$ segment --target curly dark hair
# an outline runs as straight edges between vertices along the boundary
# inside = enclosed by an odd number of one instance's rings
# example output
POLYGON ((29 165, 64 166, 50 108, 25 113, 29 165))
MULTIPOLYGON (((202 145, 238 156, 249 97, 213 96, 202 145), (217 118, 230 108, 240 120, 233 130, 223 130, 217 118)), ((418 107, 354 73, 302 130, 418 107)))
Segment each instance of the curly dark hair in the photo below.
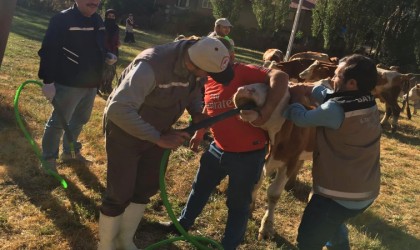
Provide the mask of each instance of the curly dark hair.
POLYGON ((342 72, 343 72, 344 82, 348 81, 348 80, 352 79, 356 80, 357 84, 359 90, 363 92, 368 92, 372 91, 375 87, 377 83, 377 71, 376 66, 372 59, 362 55, 358 54, 352 54, 354 55, 347 56, 340 60, 340 63, 345 63, 342 72))

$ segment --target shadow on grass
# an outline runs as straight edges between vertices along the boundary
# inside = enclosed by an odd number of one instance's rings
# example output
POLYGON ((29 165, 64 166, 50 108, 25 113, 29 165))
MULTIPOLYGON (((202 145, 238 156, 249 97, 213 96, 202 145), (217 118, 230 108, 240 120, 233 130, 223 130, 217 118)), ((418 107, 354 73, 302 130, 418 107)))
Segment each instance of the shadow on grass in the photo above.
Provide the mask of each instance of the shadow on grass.
POLYGON ((403 124, 399 123, 398 130, 394 133, 391 132, 389 124, 384 125, 383 128, 383 135, 384 135, 389 138, 394 138, 401 142, 402 143, 410 145, 420 145, 420 138, 419 133, 415 127, 411 125, 407 124, 403 124))
POLYGON ((381 245, 387 249, 407 249, 405 250, 413 249, 417 249, 420 245, 420 239, 416 238, 416 237, 405 232, 400 228, 390 225, 385 221, 381 218, 370 212, 371 211, 367 211, 362 214, 350 220, 349 224, 353 225, 358 231, 363 232, 371 239, 378 239, 381 243, 381 245))
MULTIPOLYGON (((134 241, 139 248, 144 249, 147 247, 166 239, 177 236, 175 235, 168 234, 165 230, 158 222, 154 222, 143 219, 140 224, 134 237, 134 241)), ((173 243, 167 244, 154 249, 165 250, 172 250, 185 249, 177 246, 173 243)))
POLYGON ((290 192, 291 192, 294 197, 298 200, 302 202, 306 203, 308 202, 308 198, 312 188, 311 186, 306 184, 306 183, 299 181, 301 180, 296 180, 293 187, 289 190, 284 190, 290 192))
MULTIPOLYGON (((98 209, 94 200, 86 196, 80 188, 78 188, 79 183, 74 183, 67 179, 68 189, 63 189, 55 179, 44 172, 39 166, 39 161, 33 152, 28 143, 22 147, 23 143, 14 145, 8 144, 1 147, 8 156, 0 158, 0 165, 5 165, 7 170, 7 175, 11 181, 8 185, 16 185, 24 194, 29 202, 48 218, 60 231, 60 235, 65 238, 69 245, 70 249, 95 249, 97 244, 97 240, 94 232, 86 225, 86 221, 97 221, 98 215, 98 209), (25 163, 30 161, 30 165, 25 163)), ((74 169, 80 179, 86 186, 96 188, 95 193, 104 190, 96 176, 85 166, 76 167, 74 169)), ((0 138, 10 138, 6 133, 10 133, 16 141, 27 141, 22 132, 13 127, 13 124, 0 131, 0 138)), ((6 120, 6 124, 12 124, 12 120, 6 120)), ((30 129, 27 130, 31 133, 30 129)))
MULTIPOLYGON (((94 220, 97 216, 94 218, 86 218, 86 214, 95 214, 98 210, 94 202, 83 194, 76 184, 67 180, 69 187, 65 190, 59 190, 59 192, 66 196, 70 202, 70 206, 68 208, 64 202, 57 197, 50 194, 57 189, 62 189, 58 182, 51 177, 41 172, 37 165, 25 166, 30 169, 20 171, 31 171, 31 178, 26 178, 20 175, 15 171, 9 171, 8 175, 16 186, 24 193, 28 200, 60 230, 60 235, 66 239, 71 249, 95 249, 97 240, 94 234, 83 222, 84 219, 94 220)), ((11 168, 17 168, 22 167, 11 162, 0 162, 11 168)))
POLYGON ((297 250, 297 247, 293 244, 283 237, 276 233, 274 234, 273 240, 276 244, 276 245, 279 249, 286 250, 297 250))

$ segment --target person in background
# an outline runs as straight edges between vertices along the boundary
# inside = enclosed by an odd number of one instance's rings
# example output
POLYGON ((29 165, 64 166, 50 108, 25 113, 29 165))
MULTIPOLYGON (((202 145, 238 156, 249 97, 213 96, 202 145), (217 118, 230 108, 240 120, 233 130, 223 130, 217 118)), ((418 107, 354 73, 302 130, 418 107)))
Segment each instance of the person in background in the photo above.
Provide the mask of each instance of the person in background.
MULTIPOLYGON (((252 192, 255 185, 259 180, 265 160, 267 138, 266 132, 235 116, 221 121, 213 125, 210 129, 214 139, 207 151, 202 154, 199 167, 187 202, 178 220, 184 229, 188 231, 204 208, 211 194, 224 178, 229 176, 229 182, 227 192, 227 200, 228 216, 222 243, 224 250, 234 250, 239 246, 244 238, 250 213, 250 206, 252 199, 252 192)), ((284 72, 277 70, 271 70, 257 66, 238 63, 233 63, 233 47, 225 38, 219 38, 231 50, 231 60, 235 74, 233 80, 226 86, 220 84, 209 75, 205 88, 205 93, 204 97, 205 105, 203 113, 211 117, 226 112, 235 108, 232 99, 238 88, 245 85, 256 83, 265 83, 277 91, 287 91, 288 77, 284 72)), ((195 133, 190 142, 191 149, 197 152, 198 146, 203 139, 205 129, 201 129, 195 133)), ((168 232, 177 233, 177 230, 172 222, 161 222, 168 232)), ((261 109, 260 113, 272 113, 271 107, 265 107, 266 111, 261 109)), ((279 96, 269 95, 269 98, 276 100, 279 96)))
MULTIPOLYGON (((118 25, 116 23, 116 11, 113 9, 108 9, 105 14, 105 19, 104 23, 105 27, 105 47, 106 51, 111 53, 117 57, 119 56, 119 48, 120 44, 119 29, 118 25)), ((116 73, 116 64, 114 63, 111 65, 105 64, 104 67, 103 81, 101 81, 101 84, 97 92, 101 94, 105 94, 109 95, 113 89, 112 83, 115 77, 116 73)))
POLYGON ((234 44, 235 46, 233 39, 232 39, 228 36, 230 33, 232 27, 233 27, 227 18, 220 18, 215 21, 214 31, 208 34, 210 35, 207 36, 211 37, 215 37, 217 36, 222 37, 229 41, 234 48, 234 44))
POLYGON ((375 88, 377 80, 377 70, 372 60, 362 55, 354 54, 341 60, 332 79, 334 90, 330 90, 322 85, 314 87, 299 84, 290 88, 292 101, 297 101, 302 95, 311 95, 322 104, 314 110, 306 110, 301 104, 293 103, 284 111, 284 116, 299 126, 306 127, 316 127, 316 144, 313 156, 313 195, 306 207, 298 230, 297 245, 300 250, 320 250, 326 245, 328 249, 350 249, 348 231, 345 222, 366 210, 378 196, 380 187, 380 149, 381 127, 379 120, 379 114, 375 99, 370 92, 375 88))
POLYGON ((229 63, 229 52, 222 42, 214 38, 205 37, 200 39, 182 40, 154 47, 141 52, 121 74, 119 86, 109 96, 104 113, 107 160, 107 187, 100 210, 99 229, 99 249, 137 249, 132 239, 143 216, 146 204, 150 201, 150 197, 156 194, 159 188, 159 177, 160 165, 165 149, 175 149, 184 143, 190 137, 187 132, 172 129, 172 126, 187 109, 194 122, 203 119, 201 90, 207 75, 211 75, 220 82, 227 83, 233 78, 233 71, 229 63))
POLYGON ((119 56, 120 36, 119 28, 116 22, 116 11, 113 9, 108 9, 105 14, 105 19, 104 23, 105 27, 105 47, 107 51, 112 53, 118 57, 119 56))
POLYGON ((135 43, 134 32, 134 23, 133 14, 130 13, 127 19, 126 20, 126 24, 125 35, 124 42, 127 43, 135 43))
MULTIPOLYGON (((61 110, 61 115, 65 118, 75 143, 75 160, 86 161, 80 152, 82 146, 78 139, 83 127, 90 119, 96 93, 101 81, 103 65, 105 58, 104 38, 105 30, 102 18, 96 12, 101 0, 75 0, 75 4, 70 8, 59 13, 51 18, 39 52, 40 62, 38 77, 44 81, 42 91, 48 100, 55 100, 61 110)), ((56 171, 56 166, 59 150, 59 146, 63 133, 63 125, 55 108, 46 124, 42 142, 42 154, 47 168, 56 171)), ((60 157, 64 161, 72 160, 70 145, 66 135, 63 139, 63 152, 60 157)))

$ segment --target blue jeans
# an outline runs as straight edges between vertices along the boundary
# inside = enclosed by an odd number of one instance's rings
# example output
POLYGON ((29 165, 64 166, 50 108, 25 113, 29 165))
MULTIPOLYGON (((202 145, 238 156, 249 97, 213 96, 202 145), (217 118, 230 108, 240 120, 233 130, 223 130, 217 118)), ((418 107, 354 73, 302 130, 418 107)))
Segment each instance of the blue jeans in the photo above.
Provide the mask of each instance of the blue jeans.
POLYGON ((366 210, 368 206, 362 209, 349 209, 342 206, 333 200, 317 194, 314 194, 306 207, 298 230, 297 243, 299 250, 320 250, 327 244, 328 249, 350 250, 348 235, 348 231, 344 223, 348 219, 356 216, 366 210))
POLYGON ((179 221, 182 226, 187 230, 194 224, 195 220, 206 204, 212 192, 219 183, 227 176, 229 176, 229 181, 227 193, 227 198, 228 216, 223 239, 222 244, 225 250, 235 249, 243 240, 247 226, 250 205, 252 198, 252 190, 260 177, 264 163, 265 149, 242 153, 225 152, 215 147, 213 142, 208 150, 201 156, 199 169, 196 176, 186 205, 182 211, 179 221))
MULTIPOLYGON (((96 94, 98 88, 77 88, 56 84, 55 83, 56 91, 55 99, 62 113, 68 124, 71 133, 73 137, 76 154, 80 151, 81 145, 77 140, 82 129, 83 125, 87 123, 91 115, 96 94)), ((60 121, 56 110, 54 110, 46 125, 42 141, 43 158, 46 159, 58 158, 59 146, 61 138, 63 134, 63 127, 60 121)), ((66 135, 64 135, 63 142, 63 151, 66 153, 70 153, 70 146, 66 135)))

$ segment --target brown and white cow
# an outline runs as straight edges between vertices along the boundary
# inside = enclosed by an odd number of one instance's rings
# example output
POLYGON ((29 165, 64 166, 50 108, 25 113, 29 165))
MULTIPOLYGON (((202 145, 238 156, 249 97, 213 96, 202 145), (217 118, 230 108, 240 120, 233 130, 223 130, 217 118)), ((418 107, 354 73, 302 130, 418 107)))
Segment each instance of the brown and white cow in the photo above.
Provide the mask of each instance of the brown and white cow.
POLYGON ((291 56, 288 60, 289 61, 291 61, 299 59, 306 59, 317 60, 326 63, 333 63, 327 54, 319 52, 307 51, 305 52, 303 52, 297 53, 291 56))
MULTIPOLYGON (((270 152, 266 160, 264 168, 264 174, 254 189, 253 196, 252 211, 254 207, 257 192, 263 181, 264 176, 272 176, 275 172, 275 177, 270 184, 267 190, 267 198, 268 202, 266 211, 261 223, 258 239, 273 237, 274 231, 274 214, 276 205, 285 186, 288 180, 296 175, 303 164, 304 160, 312 160, 312 155, 315 139, 315 128, 304 128, 298 127, 291 122, 282 117, 282 113, 289 103, 290 96, 289 91, 285 93, 277 93, 283 97, 280 102, 274 105, 276 107, 267 121, 260 127, 268 132, 270 143, 270 152)), ((233 98, 236 106, 242 105, 251 101, 260 107, 264 104, 269 87, 261 83, 256 83, 239 88, 233 98)), ((246 121, 251 121, 258 117, 258 113, 254 112, 253 116, 245 116, 241 115, 241 118, 246 121)), ((307 100, 305 104, 307 105, 309 101, 307 100)))
POLYGON ((300 78, 305 79, 306 82, 312 82, 327 78, 333 76, 335 71, 337 67, 338 66, 330 63, 325 63, 317 60, 306 69, 302 71, 299 75, 300 78))
MULTIPOLYGON (((412 74, 402 74, 396 71, 392 70, 388 70, 377 67, 378 77, 378 81, 376 86, 372 93, 375 97, 380 99, 381 101, 385 103, 385 114, 381 121, 381 125, 387 124, 390 117, 392 116, 391 129, 392 132, 396 132, 398 125, 398 120, 400 115, 401 109, 398 103, 398 98, 403 88, 404 84, 410 82, 408 81, 412 78, 412 74)), ((304 79, 304 81, 309 82, 315 81, 321 78, 330 77, 334 76, 335 65, 328 66, 329 70, 325 70, 325 67, 313 66, 317 63, 314 62, 314 65, 312 65, 306 70, 300 74, 300 77, 304 79), (327 72, 331 75, 326 75, 327 72)))
POLYGON ((300 79, 299 75, 302 71, 308 68, 315 60, 311 59, 297 59, 295 60, 283 62, 278 63, 272 62, 268 68, 281 70, 289 75, 289 77, 290 81, 297 82, 302 82, 305 80, 301 78, 300 79))
POLYGON ((402 74, 396 71, 377 68, 378 74, 378 81, 376 86, 372 92, 373 95, 378 98, 385 103, 385 114, 381 121, 381 125, 387 124, 390 117, 392 116, 391 129, 392 132, 396 132, 398 125, 398 121, 400 114, 401 110, 402 110, 398 104, 398 98, 403 88, 404 84, 409 84, 410 79, 412 78, 412 74, 402 74))
MULTIPOLYGON (((404 102, 404 105, 409 105, 408 104, 409 101, 413 101, 413 110, 414 108, 413 114, 417 114, 417 109, 420 109, 420 84, 416 84, 413 88, 412 87, 408 93, 409 94, 404 94, 403 99, 408 103, 404 102)), ((402 107, 403 110, 405 106, 402 107)))
POLYGON ((264 54, 263 55, 263 67, 269 67, 269 66, 272 62, 279 63, 283 61, 284 59, 284 55, 282 51, 278 49, 272 48, 267 50, 266 50, 264 54))

